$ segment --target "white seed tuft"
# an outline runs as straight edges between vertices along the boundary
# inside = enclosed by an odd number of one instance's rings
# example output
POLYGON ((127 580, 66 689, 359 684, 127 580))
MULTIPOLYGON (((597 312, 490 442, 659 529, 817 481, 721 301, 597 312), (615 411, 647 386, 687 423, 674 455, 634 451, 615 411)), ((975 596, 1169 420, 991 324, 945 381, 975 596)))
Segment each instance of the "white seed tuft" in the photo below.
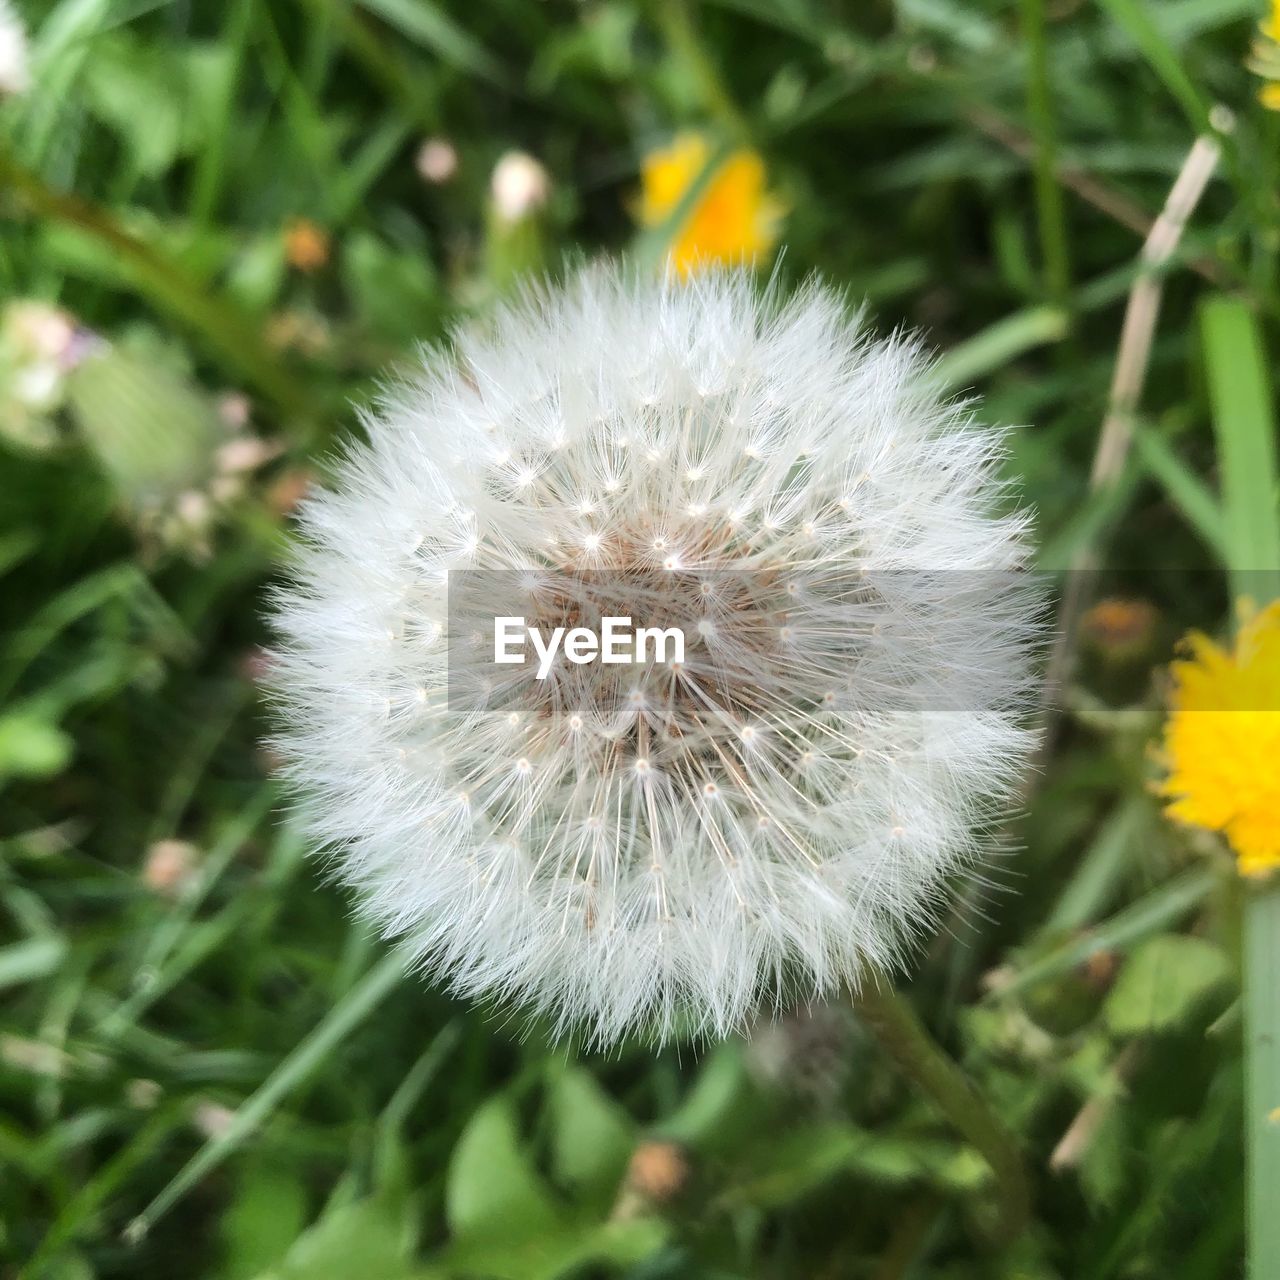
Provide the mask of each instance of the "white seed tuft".
POLYGON ((297 572, 276 603, 279 745, 310 826, 370 919, 461 992, 522 1002, 606 1045, 625 1035, 726 1034, 761 1004, 857 984, 869 965, 896 967, 937 915, 949 875, 973 867, 1031 747, 1022 720, 1036 610, 1026 591, 990 587, 1025 561, 1025 516, 1001 514, 1000 436, 939 399, 916 341, 870 339, 833 292, 813 284, 786 301, 736 271, 652 284, 605 267, 501 309, 487 328, 459 335, 453 353, 429 352, 415 378, 388 390, 368 434, 339 464, 335 488, 306 502, 297 572), (688 648, 681 663, 638 668, 556 661, 542 683, 521 667, 494 666, 464 699, 450 684, 450 659, 490 641, 450 616, 451 585, 468 570, 507 571, 529 612, 581 617, 569 578, 616 577, 650 611, 685 610, 688 648))

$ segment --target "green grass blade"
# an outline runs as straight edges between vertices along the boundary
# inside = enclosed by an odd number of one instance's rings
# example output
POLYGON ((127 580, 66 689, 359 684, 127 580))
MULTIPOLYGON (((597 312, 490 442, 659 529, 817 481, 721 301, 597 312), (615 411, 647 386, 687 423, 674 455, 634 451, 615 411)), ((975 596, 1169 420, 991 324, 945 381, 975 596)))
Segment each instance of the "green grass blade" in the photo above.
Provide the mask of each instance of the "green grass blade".
POLYGON ((1222 297, 1209 300, 1201 311, 1201 328, 1220 469, 1228 554, 1227 568, 1235 578, 1237 594, 1258 593, 1257 572, 1266 574, 1266 599, 1280 593, 1275 589, 1280 577, 1280 491, 1277 481, 1275 426, 1272 397, 1261 334, 1256 318, 1240 300, 1222 297))
POLYGON ((55 970, 66 954, 67 945, 64 939, 54 936, 29 939, 0 948, 0 989, 24 984, 47 976, 55 970))
POLYGON ((1139 425, 1135 433, 1134 441, 1137 454, 1149 473, 1163 489, 1166 495, 1190 525, 1225 564, 1230 560, 1225 514, 1219 501, 1210 489, 1174 452, 1161 436, 1148 427, 1139 425))
POLYGON ((1080 860, 1077 870, 1064 889, 1046 923, 1046 930, 1066 932, 1086 927, 1106 908, 1116 886, 1127 867, 1133 864, 1132 849, 1149 825, 1152 810, 1149 800, 1143 796, 1134 796, 1121 804, 1107 819, 1080 860))
POLYGON ((1021 0, 1022 25, 1029 55, 1027 103, 1036 144, 1033 159, 1037 220, 1047 300, 1059 307, 1066 307, 1070 298, 1071 277, 1069 241, 1063 192, 1057 175, 1058 151, 1054 89, 1050 79, 1046 0, 1021 0))
POLYGON ((1031 349, 1061 340, 1067 333, 1068 322, 1065 313, 1055 307, 1037 306, 1016 312, 998 321, 949 351, 935 364, 934 375, 945 388, 958 390, 1002 367, 1016 357, 1031 349))
POLYGON ((1134 497, 1141 473, 1140 469, 1130 461, 1112 484, 1088 491, 1072 518, 1059 530, 1045 539, 1039 551, 1038 566, 1045 571, 1054 572, 1067 569, 1077 557, 1092 550, 1127 510, 1134 497))
POLYGON ((1201 133, 1208 129, 1208 104, 1188 74, 1176 52, 1153 15, 1160 8, 1141 0, 1101 0, 1102 6, 1120 27, 1128 34, 1144 58, 1182 108, 1194 130, 1201 133))
POLYGON ((1172 926, 1208 896, 1219 880, 1215 871, 1208 869, 1199 869, 1174 878, 1116 914, 1093 930, 1027 965, 992 996, 1002 998, 1026 989, 1046 979, 1058 976, 1075 968, 1098 951, 1121 950, 1162 929, 1172 926))
POLYGON ((345 1038, 378 1006, 403 979, 404 962, 397 950, 387 954, 321 1021, 280 1064, 254 1094, 237 1108, 227 1129, 209 1140, 133 1221, 128 1230, 130 1239, 141 1239, 164 1213, 237 1149, 259 1127, 283 1099, 340 1047, 345 1038))
POLYGON ((397 29, 404 35, 457 68, 482 78, 497 86, 506 87, 510 79, 496 60, 476 39, 428 0, 361 0, 363 7, 397 29))

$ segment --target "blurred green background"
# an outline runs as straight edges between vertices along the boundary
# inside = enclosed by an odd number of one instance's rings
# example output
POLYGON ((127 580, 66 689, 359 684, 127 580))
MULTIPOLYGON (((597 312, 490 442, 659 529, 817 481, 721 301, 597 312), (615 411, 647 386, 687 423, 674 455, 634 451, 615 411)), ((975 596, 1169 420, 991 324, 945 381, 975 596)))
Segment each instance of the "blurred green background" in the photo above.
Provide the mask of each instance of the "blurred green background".
POLYGON ((1242 0, 713 0, 449 0, 23 0, 31 83, 0 104, 0 1275, 41 1280, 439 1280, 577 1277, 682 1280, 1234 1277, 1242 1274, 1243 1175, 1237 886, 1218 845, 1167 825, 1151 792, 1163 668, 1187 626, 1222 627, 1231 547, 1217 465, 1227 395, 1268 435, 1280 241, 1279 122, 1257 99, 1276 54, 1242 0), (876 328, 920 327, 942 354, 939 376, 1013 431, 1009 473, 1036 509, 1043 569, 1098 568, 1067 617, 1068 682, 1007 856, 969 887, 908 982, 915 1007, 1020 1135, 1032 1185, 1033 1225, 1012 1247, 992 1248, 989 1172, 840 1006, 798 1010, 727 1045, 580 1056, 502 1010, 465 1007, 398 969, 294 835, 262 739, 263 597, 288 552, 291 512, 375 392, 378 375, 534 274, 625 251, 656 271, 724 156, 754 150, 783 213, 768 268, 788 283, 815 271, 866 302, 876 328), (640 227, 643 159, 694 129, 714 164, 672 214, 640 227), (1199 134, 1204 192, 1182 232, 1140 250, 1199 134), (1127 297, 1164 297, 1151 348, 1126 344, 1119 401, 1112 384, 1127 297), (495 185, 495 166, 516 150, 516 190, 495 185), (1097 464, 1107 407, 1124 412, 1097 464), (1210 296, 1230 324, 1201 326, 1210 296))

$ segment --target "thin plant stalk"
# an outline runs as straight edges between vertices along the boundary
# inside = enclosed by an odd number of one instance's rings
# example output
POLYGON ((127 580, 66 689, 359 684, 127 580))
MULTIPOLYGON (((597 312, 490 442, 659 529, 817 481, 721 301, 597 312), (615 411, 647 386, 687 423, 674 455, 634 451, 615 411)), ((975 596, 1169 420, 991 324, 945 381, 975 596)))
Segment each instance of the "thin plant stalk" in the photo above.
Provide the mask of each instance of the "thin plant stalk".
POLYGON ((982 1155, 993 1172, 1000 1213, 999 1239, 1006 1242, 1016 1239, 1027 1225, 1030 1209, 1029 1186, 1017 1139, 983 1097, 956 1062, 934 1041, 908 1002, 895 992, 887 978, 867 981, 854 996, 854 1005, 862 1020, 891 1059, 930 1098, 951 1123, 982 1155))
POLYGON ((1057 173, 1057 134, 1049 72, 1045 0, 1022 0, 1023 29, 1029 52, 1028 83, 1028 113, 1033 127, 1036 144, 1033 159, 1035 193, 1039 236, 1047 296, 1055 306, 1065 309, 1070 303, 1071 274, 1064 200, 1057 173))
POLYGON ((1248 1274, 1250 1280, 1269 1280, 1280 1257, 1280 1112, 1280 876, 1248 888, 1244 910, 1245 1126, 1247 1198, 1246 1206, 1248 1274))

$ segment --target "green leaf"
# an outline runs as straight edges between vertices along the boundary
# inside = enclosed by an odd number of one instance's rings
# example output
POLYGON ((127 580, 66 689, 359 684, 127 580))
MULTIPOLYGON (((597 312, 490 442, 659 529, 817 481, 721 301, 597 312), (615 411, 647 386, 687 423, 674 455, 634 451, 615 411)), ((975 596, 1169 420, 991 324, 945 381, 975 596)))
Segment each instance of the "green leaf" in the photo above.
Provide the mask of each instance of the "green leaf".
POLYGON ((1280 1254, 1280 1127, 1280 995, 1280 886, 1274 880, 1248 886, 1244 915, 1245 1086, 1245 1124, 1249 1203, 1247 1213, 1251 1275, 1265 1272, 1280 1254))
POLYGON ((765 1144, 760 1144, 746 1157, 747 1177, 741 1175, 728 1195, 732 1201, 768 1208, 789 1204, 851 1166, 857 1156, 867 1154, 867 1135, 846 1122, 798 1127, 765 1144))
POLYGON ((551 1118, 551 1169, 557 1181, 577 1187, 603 1190, 612 1195, 635 1145, 635 1125, 626 1111, 610 1098, 589 1073, 577 1067, 570 1067, 558 1073, 550 1088, 549 1107, 551 1118))
POLYGON ((255 1275, 283 1258, 306 1224, 307 1196, 301 1179, 285 1171, 262 1163, 254 1163, 243 1172, 233 1198, 219 1221, 224 1250, 223 1280, 237 1280, 255 1275))
POLYGON ((88 99, 94 112, 120 135, 139 173, 152 177, 160 175, 199 140, 191 131, 195 118, 188 108, 188 75, 182 59, 158 46, 146 47, 121 32, 97 41, 93 56, 87 64, 86 87, 88 99))
POLYGON ((342 271, 345 285, 363 322, 381 338, 407 343, 412 338, 433 328, 442 302, 432 264, 426 254, 412 254, 391 249, 375 236, 357 230, 348 237, 342 256, 342 271))
POLYGON ((1149 832, 1153 816, 1152 806, 1145 797, 1135 796, 1120 804, 1102 825, 1088 847, 1078 859, 1075 871, 1058 898, 1044 927, 1047 932, 1067 932, 1082 928, 1094 921, 1101 910, 1106 909, 1122 876, 1133 863, 1135 849, 1149 832))
POLYGON ((1104 1018, 1111 1031, 1117 1035, 1130 1036, 1170 1030, 1188 1018, 1202 999, 1229 975, 1227 958, 1218 947, 1200 938, 1167 933, 1149 939, 1138 948, 1126 963, 1104 1006, 1104 1018))
POLYGON ((41 1280, 94 1280, 94 1271, 80 1254, 67 1254, 52 1260, 41 1272, 41 1280))
POLYGON ((658 1136, 697 1147, 710 1145, 727 1130, 742 1123, 745 1110, 743 1104, 750 1087, 740 1044, 726 1041, 709 1054, 694 1085, 676 1111, 655 1126, 658 1136))
POLYGON ((282 1263, 261 1275, 260 1280, 349 1280, 358 1276, 375 1277, 379 1280, 413 1280, 422 1274, 409 1257, 410 1235, 399 1211, 380 1197, 370 1197, 351 1204, 343 1204, 323 1215, 316 1225, 299 1238, 282 1263))
POLYGON ((1126 1163, 1133 1150, 1133 1138, 1124 1106, 1099 1104, 1102 1108, 1101 1118, 1084 1149, 1079 1166, 1079 1177, 1082 1190, 1095 1208, 1104 1208, 1115 1203, 1123 1191, 1126 1163))
POLYGON ((993 1000, 1009 996, 1074 969, 1099 951, 1123 950, 1157 932, 1175 924, 1208 895, 1218 881, 1215 872, 1208 869, 1198 869, 1173 878, 1124 908, 1093 929, 1027 964, 1007 983, 985 997, 993 1000))
POLYGON ((20 712, 0 716, 0 780, 13 776, 35 778, 50 777, 62 771, 70 761, 74 750, 73 740, 56 725, 40 717, 20 712))
POLYGON ((554 1227, 560 1215, 548 1189, 520 1144, 513 1106, 507 1098, 501 1095, 483 1104, 470 1119, 454 1150, 448 1171, 445 1195, 445 1213, 450 1229, 456 1236, 514 1239, 529 1238, 554 1227))
POLYGON ((517 1241, 486 1235, 458 1240, 433 1259, 433 1264, 458 1280, 559 1280, 578 1279, 584 1268, 592 1264, 611 1264, 612 1268, 637 1265, 661 1249, 669 1238, 669 1227, 656 1218, 637 1218, 624 1221, 565 1223, 517 1241))
POLYGON ((1227 564, 1231 558, 1224 512, 1217 498, 1199 476, 1185 464, 1162 438, 1148 427, 1139 424, 1134 437, 1136 452, 1150 474, 1160 484, 1171 501, 1206 544, 1227 564))
POLYGON ((39 937, 29 939, 0 948, 0 989, 38 980, 53 972, 63 960, 67 950, 67 943, 59 937, 39 937))
POLYGON ((204 486, 213 472, 216 448, 224 436, 212 403, 183 378, 144 353, 113 347, 84 361, 67 378, 69 401, 83 438, 114 481, 122 499, 134 507, 171 500, 183 491, 204 486))

